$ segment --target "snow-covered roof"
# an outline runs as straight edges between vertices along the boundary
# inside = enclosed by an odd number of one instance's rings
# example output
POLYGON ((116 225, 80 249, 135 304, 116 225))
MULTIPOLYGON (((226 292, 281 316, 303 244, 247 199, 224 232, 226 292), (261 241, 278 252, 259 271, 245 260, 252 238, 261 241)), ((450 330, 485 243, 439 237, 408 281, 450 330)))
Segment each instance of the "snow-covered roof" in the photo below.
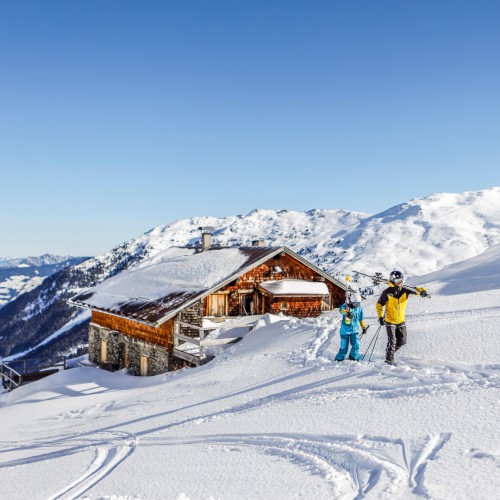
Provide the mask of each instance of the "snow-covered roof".
POLYGON ((298 279, 284 279, 282 280, 276 280, 261 282, 260 287, 270 294, 277 296, 319 296, 328 295, 329 291, 327 285, 323 282, 317 282, 298 279))
POLYGON ((181 247, 171 247, 137 266, 105 281, 100 284, 81 293, 71 299, 70 303, 116 314, 152 324, 159 324, 174 316, 181 310, 229 283, 241 275, 282 252, 287 253, 313 269, 341 288, 345 288, 343 284, 328 275, 285 247, 244 247, 220 248, 214 247, 204 252, 198 252, 195 248, 181 247))

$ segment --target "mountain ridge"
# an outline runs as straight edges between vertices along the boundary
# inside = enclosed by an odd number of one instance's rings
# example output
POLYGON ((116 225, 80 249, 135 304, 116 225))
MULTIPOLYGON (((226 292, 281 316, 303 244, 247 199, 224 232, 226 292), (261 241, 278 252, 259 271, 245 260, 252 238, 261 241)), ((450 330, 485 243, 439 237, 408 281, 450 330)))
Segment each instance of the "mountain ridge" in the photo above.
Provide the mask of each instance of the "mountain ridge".
MULTIPOLYGON (((23 295, 0 310, 0 357, 23 351, 37 344, 73 319, 77 312, 66 305, 66 300, 73 295, 145 260, 171 246, 193 245, 200 240, 200 226, 214 227, 214 244, 229 246, 249 245, 253 240, 262 239, 269 245, 285 245, 341 280, 354 268, 371 273, 375 271, 387 272, 397 266, 410 276, 428 274, 445 266, 480 254, 489 247, 500 243, 500 187, 485 190, 455 194, 451 193, 433 194, 394 206, 378 214, 372 215, 340 209, 336 210, 313 209, 306 212, 264 209, 254 209, 246 215, 218 217, 202 216, 178 220, 166 225, 156 226, 143 234, 117 246, 110 251, 63 270, 48 278, 35 289, 23 295)), ((48 343, 41 354, 62 353, 58 345, 84 342, 86 337, 86 324, 80 324, 53 344, 48 343)))

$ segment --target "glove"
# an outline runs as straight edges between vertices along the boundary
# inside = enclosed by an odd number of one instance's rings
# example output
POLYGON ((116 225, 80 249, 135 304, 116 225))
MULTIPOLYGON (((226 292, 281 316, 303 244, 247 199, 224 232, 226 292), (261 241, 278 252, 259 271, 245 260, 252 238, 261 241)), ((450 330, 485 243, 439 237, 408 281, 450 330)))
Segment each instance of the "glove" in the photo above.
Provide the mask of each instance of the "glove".
POLYGON ((367 328, 366 327, 362 329, 362 335, 365 335, 367 331, 367 328))
POLYGON ((424 289, 423 288, 420 292, 420 297, 426 297, 428 296, 428 292, 424 289))
POLYGON ((385 325, 385 321, 383 317, 380 317, 379 319, 379 323, 381 326, 385 325))
POLYGON ((352 319, 353 315, 350 311, 348 312, 347 312, 346 316, 348 317, 346 318, 352 319))

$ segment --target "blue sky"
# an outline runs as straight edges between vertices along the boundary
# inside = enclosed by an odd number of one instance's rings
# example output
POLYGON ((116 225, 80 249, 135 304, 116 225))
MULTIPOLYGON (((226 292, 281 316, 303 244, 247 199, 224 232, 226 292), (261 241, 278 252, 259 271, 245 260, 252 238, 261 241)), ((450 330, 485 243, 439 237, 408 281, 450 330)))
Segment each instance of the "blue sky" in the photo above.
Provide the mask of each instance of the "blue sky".
POLYGON ((0 2, 0 255, 23 256, 47 252, 78 255, 98 254, 159 224, 195 215, 244 214, 255 208, 302 210, 326 208, 376 213, 397 204, 435 192, 460 192, 499 186, 500 146, 500 1, 349 0, 339 1, 206 1, 48 0, 0 2))

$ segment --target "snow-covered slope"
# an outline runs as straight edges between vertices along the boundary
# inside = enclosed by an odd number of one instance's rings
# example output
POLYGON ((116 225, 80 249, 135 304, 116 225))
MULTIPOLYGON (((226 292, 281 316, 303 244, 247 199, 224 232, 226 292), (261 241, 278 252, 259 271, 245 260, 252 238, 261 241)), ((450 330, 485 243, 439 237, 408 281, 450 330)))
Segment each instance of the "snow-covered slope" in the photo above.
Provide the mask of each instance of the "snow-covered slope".
MULTIPOLYGON (((500 486, 500 437, 495 431, 499 419, 500 377, 500 345, 495 334, 500 316, 499 249, 492 248, 489 255, 420 279, 434 296, 430 299, 410 298, 407 319, 409 333, 408 344, 396 355, 401 365, 392 367, 383 364, 385 339, 383 332, 375 347, 372 361, 336 363, 339 320, 335 312, 324 313, 320 318, 299 320, 265 316, 255 330, 204 367, 148 378, 132 377, 85 367, 64 372, 0 397, 1 488, 4 498, 160 498, 169 500, 314 498, 319 499, 497 499, 500 486), (466 291, 471 276, 491 277, 484 288, 466 291)), ((370 330, 362 340, 362 353, 377 332, 375 297, 363 302, 370 330)))
MULTIPOLYGON (((500 187, 458 194, 436 194, 404 203, 373 216, 341 210, 313 210, 305 212, 266 210, 255 210, 244 216, 212 217, 194 217, 156 228, 115 248, 106 254, 89 259, 81 264, 47 279, 37 288, 0 311, 0 337, 5 338, 0 348, 0 357, 28 349, 68 324, 77 313, 64 304, 67 298, 128 268, 156 255, 170 246, 196 243, 200 237, 199 226, 211 226, 215 228, 214 235, 215 242, 221 245, 249 245, 254 239, 263 239, 269 245, 285 245, 341 280, 354 269, 371 273, 378 271, 387 273, 394 267, 399 267, 409 276, 433 272, 453 263, 482 254, 489 247, 500 243, 500 187)), ((67 333, 82 340, 85 327, 83 323, 76 331, 67 333)))
POLYGON ((444 295, 449 295, 467 293, 471 293, 477 291, 486 291, 490 289, 496 289, 500 280, 500 245, 494 245, 486 250, 481 255, 447 266, 441 270, 419 277, 419 282, 430 283, 434 289, 439 289, 440 293, 444 295))
POLYGON ((359 270, 371 272, 375 269, 385 272, 397 266, 410 275, 420 275, 438 270, 449 264, 479 255, 491 246, 500 243, 500 187, 487 190, 457 194, 434 194, 422 199, 416 199, 365 219, 355 228, 348 229, 342 239, 335 246, 335 251, 338 256, 335 269, 359 263, 359 270))

